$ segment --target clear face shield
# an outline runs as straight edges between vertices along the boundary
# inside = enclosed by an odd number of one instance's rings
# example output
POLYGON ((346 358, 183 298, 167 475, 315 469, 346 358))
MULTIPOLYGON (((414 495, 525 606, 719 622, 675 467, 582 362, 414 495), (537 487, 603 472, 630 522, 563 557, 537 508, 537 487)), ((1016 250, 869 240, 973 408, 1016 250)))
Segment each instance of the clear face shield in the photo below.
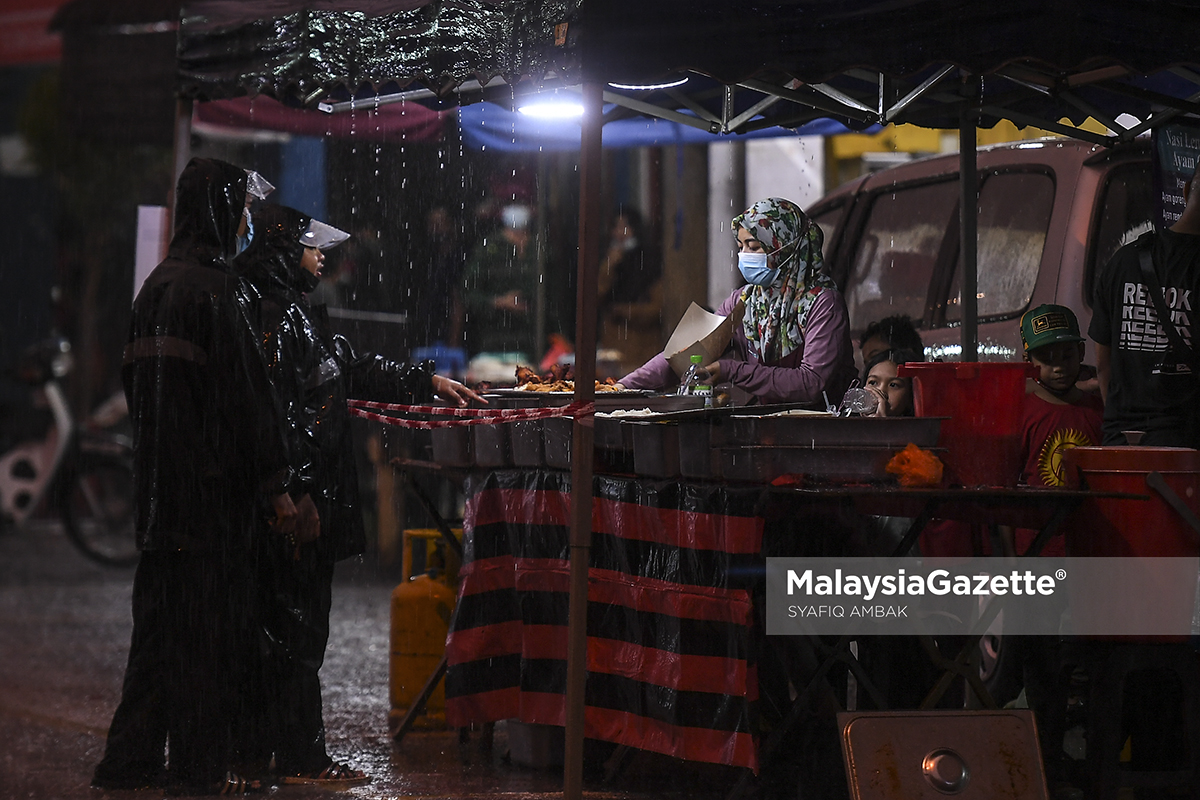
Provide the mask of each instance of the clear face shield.
POLYGON ((245 170, 247 176, 246 199, 243 211, 244 225, 245 232, 238 237, 237 250, 238 255, 247 248, 253 237, 253 224, 250 208, 253 199, 264 200, 275 188, 272 184, 255 171, 251 170, 245 170))
POLYGON ((318 220, 312 218, 307 229, 300 237, 300 242, 306 247, 311 247, 323 250, 331 248, 348 239, 350 234, 318 220))
POLYGON ((247 178, 247 195, 258 199, 263 200, 275 190, 275 187, 258 173, 252 170, 246 170, 247 178))

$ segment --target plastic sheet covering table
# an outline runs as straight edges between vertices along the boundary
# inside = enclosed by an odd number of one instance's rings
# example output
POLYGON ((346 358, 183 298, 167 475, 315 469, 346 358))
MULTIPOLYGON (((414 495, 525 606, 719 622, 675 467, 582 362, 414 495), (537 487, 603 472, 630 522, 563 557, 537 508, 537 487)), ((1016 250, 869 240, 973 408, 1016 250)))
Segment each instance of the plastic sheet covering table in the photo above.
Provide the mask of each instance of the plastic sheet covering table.
MULTIPOLYGON (((681 758, 758 769, 758 752, 753 720, 758 693, 753 612, 749 584, 761 571, 762 519, 753 514, 762 489, 709 486, 596 476, 589 583, 586 736, 681 758)), ((565 713, 570 475, 561 472, 502 471, 471 475, 466 482, 465 549, 457 607, 447 641, 447 719, 456 726, 514 718, 531 723, 564 725, 565 713)))

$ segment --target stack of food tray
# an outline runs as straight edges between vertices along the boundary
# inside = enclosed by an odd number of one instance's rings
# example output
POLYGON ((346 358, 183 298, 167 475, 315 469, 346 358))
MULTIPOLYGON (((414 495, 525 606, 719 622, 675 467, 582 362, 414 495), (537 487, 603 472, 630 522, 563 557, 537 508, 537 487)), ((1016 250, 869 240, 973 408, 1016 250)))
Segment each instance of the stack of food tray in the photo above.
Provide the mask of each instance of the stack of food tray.
MULTIPOLYGON (((568 417, 549 417, 544 419, 441 428, 432 430, 433 459, 446 466, 495 468, 516 467, 570 469, 572 453, 572 419, 568 417)), ((673 395, 663 395, 642 391, 618 391, 614 392, 597 392, 594 434, 598 466, 610 471, 633 472, 633 451, 632 430, 621 421, 620 412, 644 409, 648 412, 668 412, 701 408, 704 398, 673 395)), ((571 392, 546 392, 511 390, 494 390, 485 395, 489 408, 541 408, 569 405, 574 398, 571 392)))
POLYGON ((847 417, 795 408, 765 406, 674 412, 641 419, 633 428, 635 472, 652 476, 758 482, 768 482, 790 473, 821 481, 884 481, 890 478, 885 468, 895 453, 911 443, 926 449, 936 449, 941 418, 885 418, 847 417))

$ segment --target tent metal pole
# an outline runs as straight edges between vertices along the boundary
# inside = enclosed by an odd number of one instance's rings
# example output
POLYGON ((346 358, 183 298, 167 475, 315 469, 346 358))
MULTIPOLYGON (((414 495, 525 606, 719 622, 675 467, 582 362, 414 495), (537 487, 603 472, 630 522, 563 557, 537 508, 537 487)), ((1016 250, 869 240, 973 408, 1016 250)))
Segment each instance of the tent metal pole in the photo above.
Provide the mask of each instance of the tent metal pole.
POLYGON ((978 361, 977 308, 977 254, 978 180, 976 150, 976 114, 970 102, 963 105, 960 115, 959 142, 960 152, 960 242, 962 258, 961 294, 962 310, 961 351, 960 360, 964 362, 978 361))
MULTIPOLYGON (((572 448, 569 599, 565 742, 564 757, 564 798, 578 800, 582 797, 582 785, 587 655, 587 629, 588 573, 591 540, 593 465, 593 418, 581 415, 574 418, 572 448)), ((577 288, 575 387, 575 403, 592 403, 595 395, 598 267, 600 239, 602 105, 603 85, 595 80, 583 84, 584 109, 580 161, 579 253, 577 288)))
POLYGON ((174 222, 175 191, 179 178, 191 157, 191 139, 193 112, 193 100, 184 98, 177 98, 173 139, 173 175, 169 192, 167 205, 169 218, 166 228, 166 237, 169 241, 174 222))

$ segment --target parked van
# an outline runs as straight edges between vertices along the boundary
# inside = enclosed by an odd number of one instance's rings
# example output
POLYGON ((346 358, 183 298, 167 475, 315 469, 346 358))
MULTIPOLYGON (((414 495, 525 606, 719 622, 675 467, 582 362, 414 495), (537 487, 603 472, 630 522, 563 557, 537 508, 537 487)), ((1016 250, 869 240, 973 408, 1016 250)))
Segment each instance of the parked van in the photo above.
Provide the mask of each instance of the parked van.
MULTIPOLYGON (((1018 320, 1026 310, 1042 303, 1058 303, 1074 309, 1085 332, 1090 320, 1094 274, 1129 236, 1146 229, 1153 216, 1152 153, 1148 139, 1109 148, 1066 139, 1044 139, 980 148, 977 157, 980 184, 978 227, 978 317, 979 359, 986 362, 1022 359, 1018 320)), ((922 159, 883 170, 842 186, 812 206, 809 214, 824 229, 826 262, 845 294, 855 337, 872 321, 902 313, 917 321, 929 358, 959 359, 961 351, 961 258, 959 228, 959 155, 955 153, 922 159)))

